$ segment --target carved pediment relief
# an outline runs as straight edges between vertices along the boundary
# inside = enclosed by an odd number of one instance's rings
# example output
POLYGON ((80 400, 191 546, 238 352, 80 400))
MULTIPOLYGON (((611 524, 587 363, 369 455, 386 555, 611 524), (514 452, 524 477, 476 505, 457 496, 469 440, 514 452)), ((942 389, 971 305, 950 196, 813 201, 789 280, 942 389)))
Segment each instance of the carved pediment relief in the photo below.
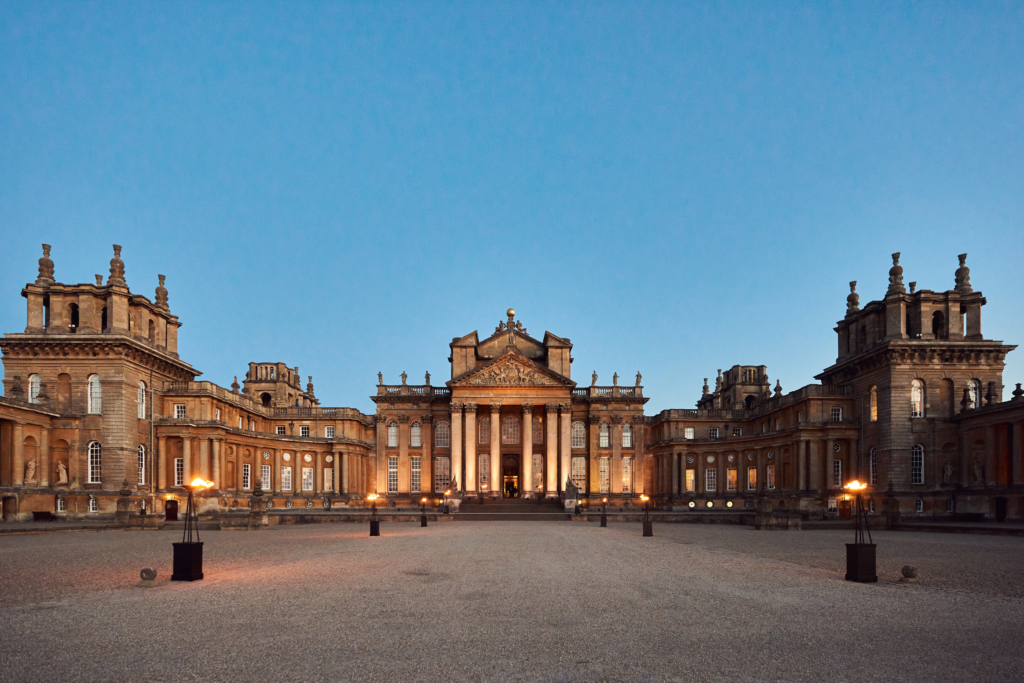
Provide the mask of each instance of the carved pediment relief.
POLYGON ((522 362, 512 359, 508 359, 471 376, 465 380, 465 384, 470 385, 499 386, 561 386, 559 382, 522 362))

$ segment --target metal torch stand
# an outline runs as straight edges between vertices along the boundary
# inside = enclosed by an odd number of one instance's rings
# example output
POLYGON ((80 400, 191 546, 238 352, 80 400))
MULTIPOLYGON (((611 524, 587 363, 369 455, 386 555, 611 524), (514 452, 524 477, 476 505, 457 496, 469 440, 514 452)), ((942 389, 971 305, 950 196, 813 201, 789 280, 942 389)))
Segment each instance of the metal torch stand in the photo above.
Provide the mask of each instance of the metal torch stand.
POLYGON ((427 518, 425 512, 425 506, 421 506, 421 518, 420 523, 421 527, 428 527, 427 518))
POLYGON ((847 552, 847 571, 845 577, 847 581, 866 583, 877 582, 876 563, 876 544, 873 544, 861 495, 858 493, 855 500, 855 543, 846 544, 847 552), (867 541, 865 543, 865 532, 867 541))
POLYGON ((199 540, 198 525, 196 515, 193 490, 189 487, 187 500, 185 529, 182 542, 173 544, 173 571, 171 581, 195 581, 203 579, 203 543, 199 540))
POLYGON ((607 527, 607 515, 606 513, 607 509, 607 505, 605 505, 602 510, 600 518, 600 527, 607 527))
POLYGON ((648 504, 645 504, 642 524, 643 528, 643 537, 653 537, 653 523, 649 513, 649 508, 648 504))
POLYGON ((371 509, 370 526, 370 531, 369 535, 372 537, 376 536, 380 536, 380 523, 377 514, 376 506, 374 501, 371 509))

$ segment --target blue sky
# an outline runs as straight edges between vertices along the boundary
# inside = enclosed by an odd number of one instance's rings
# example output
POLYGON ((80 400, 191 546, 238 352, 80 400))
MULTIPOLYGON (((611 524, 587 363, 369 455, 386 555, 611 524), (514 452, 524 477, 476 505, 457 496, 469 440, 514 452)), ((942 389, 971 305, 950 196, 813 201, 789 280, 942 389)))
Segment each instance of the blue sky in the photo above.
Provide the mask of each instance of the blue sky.
MULTIPOLYGON (((429 369, 436 383, 448 379, 448 342, 475 329, 488 336, 510 305, 538 339, 546 330, 574 341, 574 380, 643 373, 649 412, 694 406, 704 377, 735 364, 765 364, 787 391, 801 387, 836 359, 835 322, 844 315, 848 281, 857 280, 862 303, 884 295, 891 252, 902 251, 906 280, 933 291, 952 288, 958 253, 967 251, 973 286, 987 295, 982 325, 987 337, 1023 343, 1024 167, 1024 3, 270 3, 0 3, 0 331, 24 330, 23 284, 35 279, 41 242, 51 243, 59 282, 87 282, 108 271, 112 243, 121 244, 131 290, 153 296, 157 273, 166 273, 172 311, 181 318, 180 353, 209 379, 225 386, 252 361, 283 361, 313 376, 322 403, 369 410, 378 370, 393 383, 404 369, 416 382, 429 369)), ((1005 382, 1024 381, 1023 349, 1010 354, 1005 382)))

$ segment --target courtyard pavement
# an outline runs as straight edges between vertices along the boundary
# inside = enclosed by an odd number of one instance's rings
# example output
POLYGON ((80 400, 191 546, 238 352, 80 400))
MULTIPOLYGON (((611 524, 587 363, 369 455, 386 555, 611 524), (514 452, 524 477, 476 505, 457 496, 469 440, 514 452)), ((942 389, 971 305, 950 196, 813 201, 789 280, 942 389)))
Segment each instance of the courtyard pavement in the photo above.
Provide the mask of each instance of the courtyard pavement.
POLYGON ((656 524, 654 538, 641 538, 640 525, 551 522, 494 522, 490 523, 382 524, 382 538, 370 538, 363 523, 277 527, 258 532, 204 532, 206 580, 190 584, 169 582, 172 544, 181 532, 110 531, 0 537, 0 681, 732 681, 1024 680, 1024 538, 877 531, 880 582, 864 585, 843 581, 846 531, 756 532, 742 526, 656 524), (157 588, 137 588, 139 569, 149 566, 158 570, 157 588), (921 577, 918 585, 898 584, 900 566, 916 564, 921 577))

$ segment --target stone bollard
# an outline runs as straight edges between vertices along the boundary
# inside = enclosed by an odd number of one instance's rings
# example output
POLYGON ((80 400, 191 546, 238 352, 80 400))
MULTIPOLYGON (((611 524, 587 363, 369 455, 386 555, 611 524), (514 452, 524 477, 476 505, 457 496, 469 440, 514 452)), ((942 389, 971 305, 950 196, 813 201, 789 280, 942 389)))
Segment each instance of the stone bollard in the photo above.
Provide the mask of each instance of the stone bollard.
POLYGON ((257 478, 255 487, 252 496, 247 529, 252 530, 258 530, 263 529, 269 526, 269 517, 267 511, 267 501, 263 494, 261 480, 257 478))
POLYGON ((906 565, 901 570, 902 574, 901 583, 917 583, 918 579, 917 575, 918 571, 916 567, 910 565, 906 565))
POLYGON ((129 523, 131 500, 131 491, 129 487, 129 483, 126 478, 122 483, 122 488, 119 492, 120 495, 116 503, 115 522, 115 526, 128 527, 129 523))
POLYGON ((140 587, 154 587, 157 573, 153 568, 145 568, 141 570, 140 575, 141 580, 137 585, 140 587))

